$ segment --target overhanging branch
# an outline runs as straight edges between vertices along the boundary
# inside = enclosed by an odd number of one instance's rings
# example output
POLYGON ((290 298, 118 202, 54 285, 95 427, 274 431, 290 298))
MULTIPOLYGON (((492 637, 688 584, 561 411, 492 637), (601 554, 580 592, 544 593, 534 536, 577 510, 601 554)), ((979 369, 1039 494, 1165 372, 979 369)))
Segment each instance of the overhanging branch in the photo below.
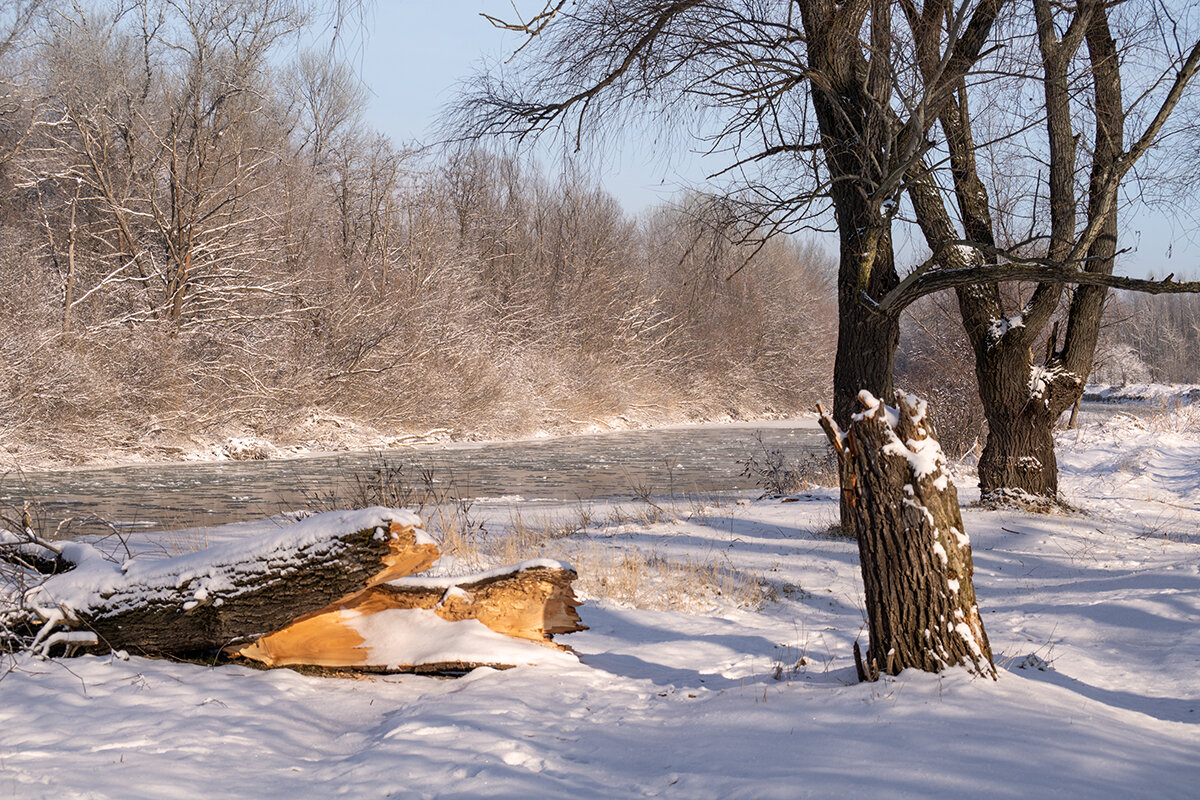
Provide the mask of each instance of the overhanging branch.
POLYGON ((880 301, 868 304, 880 314, 897 315, 921 297, 940 291, 975 284, 1014 282, 1035 282, 1098 286, 1150 294, 1200 293, 1200 281, 1175 282, 1172 275, 1162 280, 1151 280, 1083 271, 1034 259, 966 267, 931 269, 933 258, 908 275, 880 301))

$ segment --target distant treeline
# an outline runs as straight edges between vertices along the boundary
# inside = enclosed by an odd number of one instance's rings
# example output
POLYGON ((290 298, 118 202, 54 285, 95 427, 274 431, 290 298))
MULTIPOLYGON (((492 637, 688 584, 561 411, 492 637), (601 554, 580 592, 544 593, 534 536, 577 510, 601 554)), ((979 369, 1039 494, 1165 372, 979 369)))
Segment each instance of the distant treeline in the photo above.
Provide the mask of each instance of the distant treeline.
POLYGON ((1110 298, 1106 311, 1105 346, 1098 352, 1094 380, 1114 384, 1149 382, 1163 383, 1200 384, 1200 296, 1183 294, 1156 296, 1149 296, 1130 293, 1120 293, 1110 298))
POLYGON ((95 450, 140 450, 160 456, 237 435, 296 441, 328 420, 366 425, 385 433, 446 426, 460 433, 509 436, 622 414, 644 419, 797 411, 827 392, 835 328, 829 261, 817 251, 779 239, 758 250, 740 242, 736 223, 697 196, 634 219, 569 163, 550 177, 529 162, 470 149, 430 152, 399 146, 363 123, 364 91, 353 71, 327 53, 296 50, 307 23, 295 3, 272 0, 178 3, 137 0, 121 4, 60 5, 45 17, 7 15, 12 34, 0 50, 0 444, 9 454, 38 461, 86 459, 95 450))

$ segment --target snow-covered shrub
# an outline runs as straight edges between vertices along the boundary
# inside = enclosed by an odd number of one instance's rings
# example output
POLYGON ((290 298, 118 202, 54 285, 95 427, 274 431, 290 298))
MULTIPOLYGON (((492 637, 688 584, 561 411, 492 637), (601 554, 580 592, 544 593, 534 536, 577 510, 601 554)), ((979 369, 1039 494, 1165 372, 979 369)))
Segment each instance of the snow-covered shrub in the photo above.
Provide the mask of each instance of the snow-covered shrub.
POLYGON ((1122 386, 1133 383, 1144 383, 1150 380, 1151 370, 1132 346, 1123 342, 1118 342, 1098 352, 1089 381, 1122 386))
MULTIPOLYGON (((1106 323, 1102 331, 1093 380, 1097 382, 1122 383, 1149 382, 1180 384, 1200 383, 1200 360, 1195 357, 1200 348, 1200 295, 1188 294, 1147 295, 1129 292, 1113 292, 1105 306, 1106 323)), ((1185 281, 1195 278, 1182 273, 1178 278, 1185 281)))

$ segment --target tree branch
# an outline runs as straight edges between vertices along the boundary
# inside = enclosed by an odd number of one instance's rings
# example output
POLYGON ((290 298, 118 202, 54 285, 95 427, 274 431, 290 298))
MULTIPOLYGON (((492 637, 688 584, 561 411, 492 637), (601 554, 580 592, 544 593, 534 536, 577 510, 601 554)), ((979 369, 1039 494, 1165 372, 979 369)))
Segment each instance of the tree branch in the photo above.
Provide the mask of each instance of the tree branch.
MULTIPOLYGON (((1160 281, 1074 270, 1048 260, 1036 259, 1012 260, 1002 264, 931 270, 927 267, 936 259, 931 259, 907 276, 881 300, 870 306, 880 314, 897 315, 921 297, 940 291, 975 284, 1014 282, 1042 282, 1097 286, 1149 294, 1167 294, 1200 293, 1200 281, 1175 282, 1172 275, 1160 281)), ((948 246, 976 246, 966 242, 947 242, 948 246)))

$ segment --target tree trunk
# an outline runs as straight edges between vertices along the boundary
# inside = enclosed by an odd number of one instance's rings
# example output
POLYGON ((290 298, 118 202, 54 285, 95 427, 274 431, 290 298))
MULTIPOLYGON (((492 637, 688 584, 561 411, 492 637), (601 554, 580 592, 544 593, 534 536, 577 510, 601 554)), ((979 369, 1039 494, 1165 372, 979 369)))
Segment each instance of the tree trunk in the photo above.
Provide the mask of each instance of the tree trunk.
MULTIPOLYGON (((894 358, 899 340, 899 323, 897 317, 875 313, 863 303, 856 288, 847 281, 841 281, 839 289, 839 330, 834 369, 834 418, 842 425, 848 425, 850 418, 857 409, 857 395, 864 390, 880 396, 890 396, 892 392, 894 358)), ((886 260, 887 269, 892 270, 890 247, 886 260)))
POLYGON ((1021 502, 1055 500, 1058 492, 1058 475, 1053 434, 1055 419, 1044 413, 1023 411, 1014 416, 1007 415, 995 420, 989 416, 989 433, 978 467, 981 498, 986 504, 1011 500, 1021 502))
POLYGON ((978 676, 996 677, 990 647, 978 610, 972 581, 973 563, 954 488, 926 412, 926 404, 911 396, 897 395, 898 409, 891 409, 865 391, 858 398, 863 409, 844 433, 829 415, 822 414, 821 423, 838 454, 844 509, 858 539, 871 643, 859 677, 873 680, 882 672, 895 675, 907 667, 936 672, 950 666, 963 666, 978 676))
MULTIPOLYGON (((426 569, 440 556, 436 544, 419 528, 420 520, 412 513, 375 508, 357 512, 334 512, 314 516, 274 533, 219 545, 179 557, 118 566, 98 556, 77 559, 74 570, 50 577, 29 594, 26 608, 5 614, 7 627, 42 627, 31 647, 47 649, 57 638, 87 652, 127 651, 150 656, 195 657, 281 629, 294 619, 326 607, 369 586, 426 569)), ((87 545, 75 545, 75 551, 87 555, 87 545)))
MULTIPOLYGON (((383 613, 395 611, 420 611, 450 623, 476 620, 495 633, 548 645, 551 635, 586 630, 575 609, 578 602, 571 587, 577 573, 564 565, 553 562, 534 561, 485 574, 446 578, 411 578, 378 585, 296 621, 284 628, 230 653, 271 666, 296 665, 337 668, 412 670, 422 663, 389 663, 380 656, 390 641, 410 639, 422 636, 408 623, 424 624, 415 617, 383 613)), ((455 650, 451 641, 436 663, 479 664, 479 653, 455 650)))
POLYGON ((1020 339, 990 342, 977 332, 976 350, 978 390, 988 423, 988 436, 978 466, 981 499, 986 503, 1015 502, 1022 505, 1053 503, 1058 500, 1058 474, 1054 440, 1054 429, 1058 418, 1082 391, 1082 384, 1074 374, 1062 369, 1057 357, 1051 356, 1045 365, 1035 364, 1029 347, 1020 339))

